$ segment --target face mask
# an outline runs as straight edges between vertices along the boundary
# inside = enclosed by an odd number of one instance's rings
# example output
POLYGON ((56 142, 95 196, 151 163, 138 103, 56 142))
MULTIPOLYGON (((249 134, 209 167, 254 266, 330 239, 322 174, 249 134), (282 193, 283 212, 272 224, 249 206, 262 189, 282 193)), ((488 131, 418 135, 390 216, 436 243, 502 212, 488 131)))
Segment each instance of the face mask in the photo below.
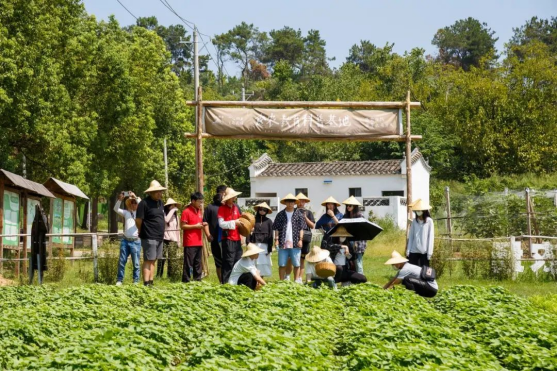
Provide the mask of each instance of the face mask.
POLYGON ((339 237, 339 240, 341 243, 345 241, 346 239, 346 237, 339 237))
POLYGON ((416 211, 416 215, 419 217, 421 217, 423 215, 423 211, 416 211))

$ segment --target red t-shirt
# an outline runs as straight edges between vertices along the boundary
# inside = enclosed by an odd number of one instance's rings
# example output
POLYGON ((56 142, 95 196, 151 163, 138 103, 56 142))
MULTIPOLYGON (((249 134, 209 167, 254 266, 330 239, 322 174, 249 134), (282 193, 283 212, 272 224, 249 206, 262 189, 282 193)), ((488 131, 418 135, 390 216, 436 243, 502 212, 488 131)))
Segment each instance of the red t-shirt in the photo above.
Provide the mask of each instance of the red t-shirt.
MULTIPOLYGON (((235 204, 231 207, 224 205, 220 206, 218 212, 218 219, 222 218, 226 221, 236 220, 240 218, 240 212, 237 206, 235 204)), ((237 227, 233 230, 223 230, 222 239, 223 240, 239 241, 241 240, 239 232, 237 227)))
MULTIPOLYGON (((189 225, 195 225, 203 222, 203 211, 200 209, 196 209, 191 205, 190 205, 182 212, 181 221, 189 225)), ((194 229, 190 230, 184 230, 183 235, 183 247, 195 247, 202 246, 202 229, 194 229)))

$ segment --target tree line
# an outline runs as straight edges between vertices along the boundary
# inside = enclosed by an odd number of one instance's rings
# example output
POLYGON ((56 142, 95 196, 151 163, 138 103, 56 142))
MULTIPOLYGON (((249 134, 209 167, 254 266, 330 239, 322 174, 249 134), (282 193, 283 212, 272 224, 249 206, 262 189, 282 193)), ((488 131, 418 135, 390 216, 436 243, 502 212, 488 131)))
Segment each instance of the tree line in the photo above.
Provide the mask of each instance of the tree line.
MULTIPOLYGON (((435 178, 461 180, 468 176, 487 177, 493 174, 550 173, 557 171, 557 52, 557 18, 533 18, 514 29, 514 35, 499 52, 495 47, 497 37, 488 25, 470 17, 438 30, 431 38, 439 53, 431 57, 419 46, 401 55, 394 52, 392 42, 380 47, 368 39, 352 46, 340 68, 331 68, 325 41, 318 30, 302 31, 289 27, 265 31, 245 22, 206 41, 200 58, 203 99, 238 100, 242 85, 253 94, 252 100, 331 100, 372 101, 403 100, 410 89, 413 100, 422 101, 423 109, 412 112, 413 131, 425 138, 417 144, 432 166, 435 178), (241 73, 226 70, 232 61, 241 73)), ((181 135, 193 130, 193 110, 184 103, 193 97, 191 34, 182 24, 162 26, 155 17, 139 18, 134 25, 121 26, 113 17, 103 22, 86 13, 80 0, 5 0, 0 15, 0 167, 20 174, 25 160, 28 177, 41 182, 51 175, 77 185, 92 197, 111 195, 122 189, 142 190, 152 178, 164 181, 163 140, 168 140, 169 180, 172 195, 185 196, 195 188, 194 143, 181 135)), ((366 160, 403 157, 403 145, 396 143, 308 143, 292 141, 207 141, 204 149, 207 190, 224 183, 248 193, 249 185, 248 164, 265 151, 278 161, 366 160)))

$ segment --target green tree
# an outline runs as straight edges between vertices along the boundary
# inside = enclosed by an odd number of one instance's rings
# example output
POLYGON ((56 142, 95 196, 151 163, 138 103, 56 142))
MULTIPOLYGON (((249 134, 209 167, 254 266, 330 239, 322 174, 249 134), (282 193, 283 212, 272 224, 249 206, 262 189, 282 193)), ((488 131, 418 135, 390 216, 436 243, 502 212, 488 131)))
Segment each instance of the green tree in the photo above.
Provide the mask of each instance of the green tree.
POLYGON ((540 19, 537 17, 532 17, 526 24, 518 28, 513 28, 514 34, 509 42, 508 46, 510 50, 508 51, 516 53, 520 50, 519 46, 523 46, 533 41, 538 41, 547 45, 550 52, 554 54, 557 53, 557 17, 551 17, 551 19, 540 19))
POLYGON ((481 23, 475 19, 470 17, 466 19, 457 21, 452 25, 438 30, 431 43, 439 48, 439 60, 447 64, 452 64, 458 67, 462 67, 465 71, 469 70, 471 66, 479 67, 482 61, 488 65, 497 59, 495 45, 498 38, 494 38, 495 32, 488 28, 487 23, 481 23))
POLYGON ((263 61, 273 67, 280 61, 286 61, 291 66, 298 71, 301 67, 304 54, 305 42, 300 30, 295 30, 287 26, 286 26, 278 30, 273 30, 269 32, 270 40, 264 52, 264 57, 263 61))

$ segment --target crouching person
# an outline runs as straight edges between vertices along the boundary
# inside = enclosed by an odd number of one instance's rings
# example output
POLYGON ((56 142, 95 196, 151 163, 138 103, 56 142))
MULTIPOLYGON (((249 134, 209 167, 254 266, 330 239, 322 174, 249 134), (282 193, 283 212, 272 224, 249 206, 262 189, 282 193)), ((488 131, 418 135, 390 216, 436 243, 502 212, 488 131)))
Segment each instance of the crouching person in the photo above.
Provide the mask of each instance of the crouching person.
POLYGON ((334 276, 323 277, 318 275, 316 271, 316 265, 320 263, 328 263, 334 265, 330 257, 330 252, 317 246, 314 246, 306 257, 305 262, 306 282, 314 281, 312 285, 315 288, 319 287, 323 282, 326 282, 330 288, 336 289, 337 287, 334 276))
POLYGON ((426 266, 424 268, 408 263, 409 260, 401 256, 397 251, 393 251, 391 258, 384 264, 388 265, 392 265, 394 269, 398 271, 398 274, 385 285, 383 289, 389 289, 398 284, 405 285, 406 289, 411 290, 423 297, 434 297, 438 291, 438 285, 434 277, 435 277, 433 270, 426 266))
POLYGON ((228 283, 232 285, 244 285, 254 290, 255 290, 258 283, 262 286, 266 284, 256 267, 256 261, 261 253, 266 251, 260 248, 251 242, 242 255, 240 260, 233 267, 228 283))

